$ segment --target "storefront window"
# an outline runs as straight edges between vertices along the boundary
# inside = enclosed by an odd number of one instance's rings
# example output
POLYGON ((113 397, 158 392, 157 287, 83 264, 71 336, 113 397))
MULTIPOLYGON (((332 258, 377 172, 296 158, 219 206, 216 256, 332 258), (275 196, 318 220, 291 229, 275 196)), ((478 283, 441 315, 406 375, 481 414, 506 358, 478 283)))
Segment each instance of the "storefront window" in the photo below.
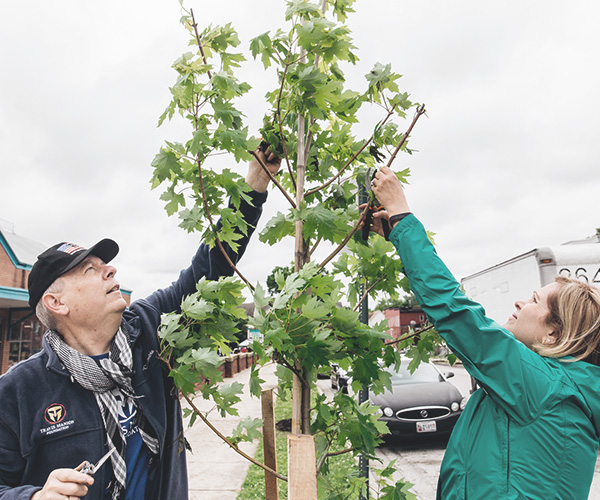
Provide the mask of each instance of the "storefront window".
POLYGON ((31 319, 26 319, 14 325, 11 329, 9 344, 9 367, 23 360, 40 351, 42 347, 42 341, 43 331, 38 320, 35 317, 31 319))

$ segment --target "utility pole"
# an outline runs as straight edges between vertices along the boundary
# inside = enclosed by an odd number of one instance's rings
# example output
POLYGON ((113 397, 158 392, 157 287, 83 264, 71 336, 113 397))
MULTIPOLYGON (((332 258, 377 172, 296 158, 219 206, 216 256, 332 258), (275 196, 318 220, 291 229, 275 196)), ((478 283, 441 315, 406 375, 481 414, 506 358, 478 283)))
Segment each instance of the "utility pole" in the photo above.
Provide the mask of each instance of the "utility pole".
MULTIPOLYGON (((360 500, 368 500, 369 496, 369 460, 365 456, 363 452, 359 458, 359 477, 366 479, 366 495, 360 494, 360 500)), ((368 296, 365 296, 366 288, 366 277, 363 277, 363 281, 360 287, 360 297, 364 297, 359 310, 361 323, 368 324, 369 307, 368 304, 368 296)), ((359 183, 359 204, 368 203, 369 199, 364 184, 359 183)), ((358 394, 358 403, 361 404, 369 399, 369 387, 364 385, 358 394)))

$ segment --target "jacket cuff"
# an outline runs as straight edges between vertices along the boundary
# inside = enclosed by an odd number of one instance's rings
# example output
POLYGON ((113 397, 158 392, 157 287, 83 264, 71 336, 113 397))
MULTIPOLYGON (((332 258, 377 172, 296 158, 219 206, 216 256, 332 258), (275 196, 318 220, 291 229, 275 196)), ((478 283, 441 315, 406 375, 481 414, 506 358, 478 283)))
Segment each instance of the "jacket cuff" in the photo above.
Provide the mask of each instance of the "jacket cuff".
POLYGON ((258 207, 265 203, 267 199, 268 195, 268 191, 262 192, 258 192, 253 190, 247 193, 250 197, 251 199, 251 203, 254 207, 258 207))

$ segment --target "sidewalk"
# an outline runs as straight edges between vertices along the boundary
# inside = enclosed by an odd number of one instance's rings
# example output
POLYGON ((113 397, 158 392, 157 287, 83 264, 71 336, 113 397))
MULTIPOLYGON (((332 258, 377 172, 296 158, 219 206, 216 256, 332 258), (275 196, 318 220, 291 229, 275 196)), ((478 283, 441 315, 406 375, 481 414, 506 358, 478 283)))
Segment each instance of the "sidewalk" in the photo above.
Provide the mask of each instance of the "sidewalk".
MULTIPOLYGON (((189 491, 189 500, 236 500, 251 463, 232 449, 213 432, 199 417, 191 428, 185 424, 185 435, 192 448, 192 452, 187 452, 189 491)), ((237 406, 239 416, 228 415, 224 418, 214 409, 207 418, 222 434, 229 437, 240 421, 248 417, 261 419, 261 399, 250 396, 248 389, 248 382, 251 369, 246 369, 224 380, 223 384, 227 385, 238 382, 244 385, 244 391, 237 406)), ((275 364, 271 363, 260 370, 260 378, 266 381, 262 389, 276 387, 275 364)), ((240 449, 252 457, 255 453, 259 442, 255 441, 251 443, 240 443, 240 449)), ((215 405, 198 397, 193 402, 200 410, 207 411, 215 405)), ((188 407, 187 403, 182 399, 182 407, 188 407)))

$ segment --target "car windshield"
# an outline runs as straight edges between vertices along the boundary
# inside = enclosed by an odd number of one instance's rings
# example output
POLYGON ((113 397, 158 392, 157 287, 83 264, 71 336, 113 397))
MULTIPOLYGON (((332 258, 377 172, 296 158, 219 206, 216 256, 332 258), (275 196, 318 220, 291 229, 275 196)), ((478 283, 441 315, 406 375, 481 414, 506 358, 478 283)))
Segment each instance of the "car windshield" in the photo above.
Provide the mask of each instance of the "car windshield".
POLYGON ((392 368, 387 369, 391 375, 391 380, 392 386, 407 384, 439 382, 440 380, 438 371, 431 365, 427 363, 420 363, 417 369, 411 374, 408 368, 409 362, 404 360, 403 361, 400 368, 397 372, 392 368))

